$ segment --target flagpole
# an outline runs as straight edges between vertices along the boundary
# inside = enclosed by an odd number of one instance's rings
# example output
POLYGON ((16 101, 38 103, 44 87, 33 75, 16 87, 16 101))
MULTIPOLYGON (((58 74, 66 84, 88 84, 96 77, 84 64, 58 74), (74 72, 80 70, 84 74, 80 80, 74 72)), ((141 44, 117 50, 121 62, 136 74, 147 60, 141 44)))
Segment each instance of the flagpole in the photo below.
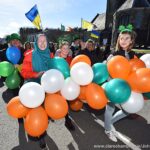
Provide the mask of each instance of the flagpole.
MULTIPOLYGON (((42 22, 42 20, 39 12, 38 14, 40 18, 41 23, 40 26, 42 30, 42 32, 44 32, 42 22)), ((37 9, 38 11, 38 8, 37 9)))
MULTIPOLYGON (((83 18, 81 18, 81 34, 82 32, 82 28, 83 18)), ((84 40, 84 28, 83 30, 83 42, 84 40)))
POLYGON ((43 32, 44 32, 44 28, 43 27, 41 17, 39 13, 39 16, 41 21, 41 25, 40 26, 43 32))

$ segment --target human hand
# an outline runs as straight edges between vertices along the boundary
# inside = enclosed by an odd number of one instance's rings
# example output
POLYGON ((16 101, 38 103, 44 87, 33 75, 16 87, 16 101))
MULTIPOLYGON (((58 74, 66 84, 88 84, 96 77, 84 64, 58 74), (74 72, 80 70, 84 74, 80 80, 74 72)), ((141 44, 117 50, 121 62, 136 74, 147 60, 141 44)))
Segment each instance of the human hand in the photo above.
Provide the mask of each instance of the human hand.
POLYGON ((41 77, 44 73, 44 71, 40 71, 42 72, 38 72, 36 77, 41 77))

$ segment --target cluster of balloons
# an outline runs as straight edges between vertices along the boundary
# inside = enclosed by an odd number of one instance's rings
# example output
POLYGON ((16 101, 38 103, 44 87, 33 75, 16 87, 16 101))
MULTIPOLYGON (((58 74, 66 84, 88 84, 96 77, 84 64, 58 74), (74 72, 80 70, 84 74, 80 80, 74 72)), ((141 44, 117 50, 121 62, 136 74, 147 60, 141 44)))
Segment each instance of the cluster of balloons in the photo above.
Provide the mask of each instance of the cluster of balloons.
POLYGON ((135 113, 141 110, 142 109, 144 104, 144 100, 143 95, 148 95, 150 91, 150 65, 149 67, 150 61, 150 54, 144 54, 140 59, 136 58, 129 60, 129 61, 125 58, 121 56, 115 56, 108 61, 107 65, 108 71, 110 75, 113 79, 103 85, 104 90, 106 95, 111 102, 121 104, 122 108, 129 113, 135 113))
MULTIPOLYGON (((25 128, 28 134, 32 136, 40 136, 47 129, 48 123, 48 117, 55 119, 59 119, 65 117, 68 112, 69 107, 74 111, 79 111, 83 106, 83 102, 86 102, 91 108, 96 109, 101 109, 105 107, 108 101, 115 103, 120 104, 124 110, 130 113, 135 113, 142 109, 144 104, 143 93, 149 97, 150 89, 149 80, 150 82, 150 69, 148 68, 149 62, 146 55, 146 62, 143 60, 135 58, 129 61, 125 58, 121 56, 115 56, 111 59, 109 61, 107 65, 102 63, 96 63, 91 68, 91 61, 87 56, 83 55, 79 55, 74 58, 71 63, 70 68, 67 63, 63 58, 55 57, 52 62, 52 68, 44 73, 41 78, 41 84, 30 82, 22 86, 19 92, 19 97, 15 97, 8 103, 7 108, 8 114, 15 118, 25 117, 25 128), (110 75, 113 79, 106 83, 110 75)), ((10 71, 5 70, 6 74, 10 71)))
MULTIPOLYGON (((90 59, 86 55, 77 56, 73 61, 72 61, 72 65, 73 66, 69 67, 66 61, 62 58, 57 57, 53 59, 52 64, 52 68, 44 73, 41 78, 41 84, 36 83, 32 82, 28 82, 21 87, 19 92, 19 96, 11 99, 7 106, 7 110, 9 115, 15 118, 20 118, 25 117, 25 129, 28 134, 32 136, 40 136, 47 129, 48 123, 48 117, 55 119, 59 119, 65 117, 68 112, 68 104, 69 104, 70 108, 74 111, 79 111, 83 106, 83 102, 80 100, 86 100, 91 107, 95 109, 100 109, 104 108, 107 102, 107 98, 106 97, 103 89, 97 84, 92 82, 96 73, 97 79, 100 75, 104 79, 99 81, 98 79, 95 81, 100 83, 104 81, 105 74, 109 74, 105 66, 99 67, 104 69, 107 73, 103 74, 98 74, 99 68, 96 69, 94 74, 93 69, 90 65, 91 65, 90 59), (67 99, 69 102, 67 104, 67 99)), ((99 70, 102 71, 102 69, 99 70)), ((106 81, 106 76, 105 79, 106 81)))
POLYGON ((0 76, 5 77, 7 77, 5 82, 6 86, 10 89, 14 89, 18 87, 19 87, 21 80, 18 74, 18 69, 15 69, 14 65, 18 63, 21 57, 21 53, 19 49, 17 47, 13 46, 8 48, 7 47, 6 54, 7 59, 11 62, 4 61, 0 63, 0 76))
POLYGON ((0 63, 0 76, 5 77, 7 77, 5 81, 6 86, 10 89, 14 89, 18 87, 19 87, 21 80, 18 74, 18 70, 16 69, 15 69, 14 65, 13 65, 10 63, 6 61, 4 61, 0 63))

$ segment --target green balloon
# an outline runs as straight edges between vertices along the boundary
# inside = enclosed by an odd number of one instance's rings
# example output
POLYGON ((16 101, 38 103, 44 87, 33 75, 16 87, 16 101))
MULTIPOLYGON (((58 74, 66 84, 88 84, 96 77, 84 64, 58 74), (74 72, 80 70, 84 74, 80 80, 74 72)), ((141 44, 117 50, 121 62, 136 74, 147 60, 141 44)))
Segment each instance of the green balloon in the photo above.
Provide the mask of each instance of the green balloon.
POLYGON ((70 68, 68 64, 64 58, 59 57, 55 57, 52 59, 51 68, 52 69, 57 69, 62 72, 62 73, 64 76, 64 78, 66 78, 70 76, 70 68))
POLYGON ((18 87, 19 87, 21 80, 19 74, 18 76, 18 72, 19 71, 15 70, 14 71, 11 75, 7 77, 5 82, 7 87, 10 89, 14 89, 18 87))
POLYGON ((150 99, 150 92, 146 93, 143 93, 143 96, 149 99, 150 99))
POLYGON ((111 102, 120 104, 126 102, 128 99, 131 93, 131 89, 127 82, 125 80, 119 79, 115 78, 117 79, 113 79, 108 82, 107 83, 105 87, 104 86, 105 92, 107 97, 111 102))
POLYGON ((6 61, 4 61, 0 63, 0 76, 5 77, 7 77, 12 74, 14 70, 14 66, 10 63, 6 61))
POLYGON ((98 84, 100 84, 104 82, 108 79, 109 75, 107 68, 107 65, 102 63, 97 63, 93 65, 92 68, 94 73, 94 77, 92 82, 94 82, 98 84))

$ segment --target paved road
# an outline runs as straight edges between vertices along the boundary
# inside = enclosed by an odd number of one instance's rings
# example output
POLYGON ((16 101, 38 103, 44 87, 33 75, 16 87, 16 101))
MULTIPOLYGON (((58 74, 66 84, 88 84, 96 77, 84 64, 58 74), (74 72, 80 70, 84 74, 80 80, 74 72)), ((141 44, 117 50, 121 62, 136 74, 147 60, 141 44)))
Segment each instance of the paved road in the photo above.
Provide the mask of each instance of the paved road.
MULTIPOLYGON (((150 120, 150 101, 146 101, 144 108, 135 118, 131 117, 128 117, 116 123, 115 126, 118 132, 116 136, 118 138, 118 142, 114 143, 108 139, 104 133, 103 123, 104 117, 104 110, 99 111, 95 111, 91 109, 85 104, 81 112, 70 112, 71 118, 75 126, 76 130, 70 133, 64 125, 64 119, 53 122, 50 121, 49 126, 45 135, 45 139, 47 144, 47 149, 54 150, 86 150, 107 149, 136 149, 134 150, 143 149, 150 149, 150 124, 149 126, 150 120)), ((8 89, 4 86, 0 90, 0 150, 40 150, 39 144, 36 140, 32 139, 28 139, 24 130, 23 123, 18 123, 18 121, 8 116, 5 108, 7 103, 12 95, 10 91, 4 92, 8 89)))

